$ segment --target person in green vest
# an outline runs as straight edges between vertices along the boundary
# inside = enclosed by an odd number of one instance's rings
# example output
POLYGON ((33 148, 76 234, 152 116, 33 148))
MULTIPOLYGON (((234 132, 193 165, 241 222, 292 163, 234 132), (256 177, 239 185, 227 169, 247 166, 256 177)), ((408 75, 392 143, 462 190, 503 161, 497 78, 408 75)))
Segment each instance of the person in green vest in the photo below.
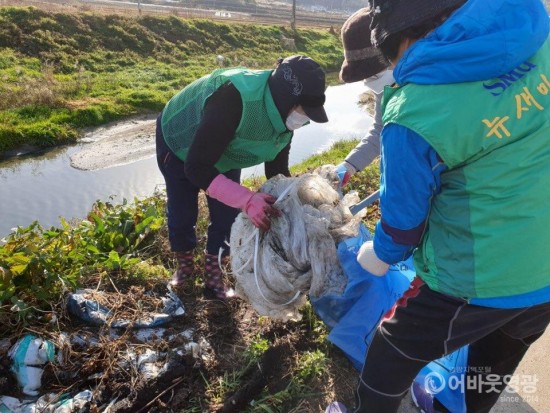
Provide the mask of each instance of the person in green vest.
MULTIPOLYGON (((509 382, 519 394, 549 387, 528 371, 515 376, 515 370, 533 342, 542 336, 550 321, 550 262, 548 258, 550 209, 550 48, 548 14, 540 0, 370 0, 374 18, 371 25, 371 40, 392 65, 396 85, 384 88, 381 142, 380 219, 376 225, 373 240, 362 245, 356 258, 362 267, 375 276, 385 276, 390 266, 413 255, 417 275, 409 289, 381 321, 368 348, 357 391, 355 412, 383 413, 396 412, 409 389, 423 412, 449 411, 432 397, 447 388, 464 392, 466 412, 489 412, 509 382), (431 374, 421 386, 411 386, 416 375, 427 363, 469 345, 466 373, 462 383, 444 381, 443 375, 431 374)), ((345 411, 343 404, 334 402, 327 412, 345 411)))
POLYGON ((220 261, 230 253, 226 243, 235 218, 242 210, 254 225, 264 231, 269 230, 271 218, 279 215, 271 195, 252 191, 240 184, 241 169, 264 163, 267 179, 279 174, 290 176, 288 160, 293 131, 311 122, 328 122, 327 116, 323 106, 325 101, 325 74, 319 64, 307 56, 296 55, 279 60, 275 69, 261 70, 250 70, 246 68, 221 68, 193 82, 171 98, 158 118, 156 135, 157 161, 166 183, 169 242, 179 264, 170 283, 180 285, 194 273, 194 250, 197 244, 196 225, 198 214, 198 197, 200 189, 205 191, 210 217, 204 263, 205 297, 223 300, 233 294, 224 282, 220 261))

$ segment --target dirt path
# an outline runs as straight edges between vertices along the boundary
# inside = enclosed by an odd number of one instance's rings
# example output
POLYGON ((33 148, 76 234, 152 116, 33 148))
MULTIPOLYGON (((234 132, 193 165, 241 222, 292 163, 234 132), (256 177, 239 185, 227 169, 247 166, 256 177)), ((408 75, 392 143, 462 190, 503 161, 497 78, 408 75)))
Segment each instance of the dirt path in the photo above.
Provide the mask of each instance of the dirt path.
POLYGON ((132 163, 153 156, 155 152, 155 140, 156 114, 138 116, 132 119, 114 123, 98 128, 88 130, 81 141, 85 143, 82 150, 71 156, 71 167, 82 170, 97 170, 132 163))

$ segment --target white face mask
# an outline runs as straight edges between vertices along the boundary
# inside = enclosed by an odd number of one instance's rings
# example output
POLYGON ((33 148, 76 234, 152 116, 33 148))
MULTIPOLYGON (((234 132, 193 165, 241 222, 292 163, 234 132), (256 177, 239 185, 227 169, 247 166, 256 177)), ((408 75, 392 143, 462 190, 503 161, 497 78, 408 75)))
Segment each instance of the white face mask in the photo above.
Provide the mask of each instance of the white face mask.
POLYGON ((376 94, 380 94, 384 89, 385 86, 393 84, 395 81, 393 77, 393 70, 386 70, 364 80, 365 86, 369 88, 373 92, 376 94))
POLYGON ((295 110, 293 110, 288 116, 285 123, 287 129, 292 131, 297 129, 303 126, 311 120, 305 115, 300 113, 295 110))

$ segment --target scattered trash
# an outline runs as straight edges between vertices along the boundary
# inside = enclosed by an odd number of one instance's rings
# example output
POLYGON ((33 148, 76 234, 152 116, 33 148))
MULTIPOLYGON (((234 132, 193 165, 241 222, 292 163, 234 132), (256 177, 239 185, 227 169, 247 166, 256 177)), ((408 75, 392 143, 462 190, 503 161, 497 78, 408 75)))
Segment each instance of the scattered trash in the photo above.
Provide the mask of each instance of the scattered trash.
POLYGON ((139 329, 135 331, 134 336, 137 340, 144 343, 155 342, 164 337, 166 333, 166 329, 162 328, 142 328, 144 329, 139 329))
POLYGON ((209 343, 203 337, 198 344, 192 340, 194 332, 192 329, 169 333, 163 329, 148 329, 163 335, 159 340, 146 343, 133 343, 133 338, 130 331, 115 340, 105 339, 104 334, 109 331, 104 329, 96 334, 82 330, 72 333, 61 332, 57 338, 51 341, 41 339, 29 334, 20 339, 10 349, 8 355, 13 361, 12 369, 25 395, 35 397, 28 399, 19 399, 12 394, 0 396, 0 413, 69 413, 87 411, 92 408, 107 412, 133 412, 145 406, 162 390, 173 385, 185 373, 207 357, 205 353, 211 350, 209 343), (57 360, 54 368, 57 385, 66 387, 59 393, 48 393, 39 395, 45 364, 55 360, 56 348, 52 341, 58 345, 57 360), (102 383, 108 377, 110 385, 107 390, 102 383), (76 385, 80 386, 80 393, 74 394, 76 385), (108 403, 109 409, 104 409, 108 403))
POLYGON ((119 412, 134 412, 140 410, 140 406, 146 406, 150 401, 152 396, 158 393, 159 389, 165 389, 167 385, 172 386, 174 382, 182 381, 181 377, 189 367, 193 365, 192 356, 189 352, 181 348, 176 348, 165 352, 159 352, 149 349, 139 355, 132 350, 128 351, 124 358, 124 363, 119 367, 124 368, 128 371, 138 371, 139 376, 132 381, 131 391, 112 405, 110 411, 119 412))
MULTIPOLYGON (((136 328, 151 328, 165 325, 177 317, 184 315, 185 311, 183 305, 177 295, 170 290, 165 297, 159 298, 164 307, 158 312, 152 312, 142 311, 138 313, 128 314, 127 317, 117 318, 118 312, 102 303, 109 303, 109 294, 105 292, 92 290, 78 290, 77 292, 69 295, 67 306, 70 313, 84 321, 92 325, 99 326, 109 324, 111 328, 124 329, 129 327, 136 328)), ((155 297, 149 297, 149 301, 153 301, 155 297)), ((120 294, 117 294, 117 300, 121 299, 120 294)))
POLYGON ((182 376, 192 368, 201 365, 210 349, 207 341, 193 342, 195 329, 166 325, 185 314, 183 305, 176 293, 161 284, 149 291, 142 285, 131 285, 122 294, 115 286, 115 291, 81 290, 69 295, 65 306, 66 314, 60 320, 69 320, 68 313, 80 321, 73 326, 65 325, 64 330, 55 335, 48 333, 48 340, 27 333, 14 343, 14 337, 0 341, 2 362, 9 360, 11 364, 1 363, 7 367, 1 374, 0 413, 74 413, 84 411, 98 411, 114 413, 132 412, 147 408, 167 388, 171 388, 183 380, 182 376))
POLYGON ((5 413, 10 413, 21 412, 22 410, 22 402, 18 399, 13 397, 5 396, 0 396, 0 412, 5 413))
POLYGON ((24 394, 32 396, 38 396, 40 387, 42 375, 44 370, 42 366, 48 362, 53 361, 55 354, 55 347, 51 342, 38 338, 33 335, 29 334, 20 339, 10 350, 8 356, 13 360, 12 369, 24 394))
POLYGON ((80 412, 89 405, 92 400, 92 391, 86 390, 77 394, 72 398, 67 395, 60 397, 56 394, 52 393, 41 396, 37 401, 21 400, 13 397, 5 396, 0 396, 0 413, 67 413, 80 412))
POLYGON ((44 412, 61 413, 65 413, 78 412, 82 409, 89 405, 93 397, 93 393, 89 390, 85 390, 70 398, 66 397, 62 397, 60 401, 52 405, 51 402, 47 402, 44 406, 39 406, 39 403, 37 401, 37 407, 40 407, 36 411, 44 412))
POLYGON ((144 353, 140 355, 134 360, 135 366, 145 379, 148 380, 153 379, 157 377, 161 367, 156 364, 162 355, 151 349, 146 349, 144 353))

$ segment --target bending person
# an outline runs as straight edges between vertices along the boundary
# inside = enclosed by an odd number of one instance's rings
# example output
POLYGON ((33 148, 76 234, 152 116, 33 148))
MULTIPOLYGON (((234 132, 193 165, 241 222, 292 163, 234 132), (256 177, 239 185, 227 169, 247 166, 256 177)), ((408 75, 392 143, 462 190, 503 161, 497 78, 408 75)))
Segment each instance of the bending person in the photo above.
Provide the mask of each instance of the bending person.
POLYGON ((225 243, 229 236, 231 227, 238 213, 244 211, 257 228, 269 230, 271 217, 280 214, 273 204, 276 200, 268 194, 254 192, 240 184, 241 169, 265 162, 265 172, 268 179, 280 173, 290 177, 288 161, 293 131, 311 121, 328 122, 323 105, 325 101, 325 75, 319 64, 307 57, 298 55, 279 60, 275 70, 251 70, 244 68, 219 69, 191 83, 169 101, 158 118, 156 138, 158 165, 166 181, 169 242, 179 264, 171 282, 177 286, 193 274, 194 250, 197 244, 196 225, 198 214, 198 197, 200 189, 206 191, 210 218, 205 255, 205 296, 225 300, 229 291, 223 280, 217 257, 221 248, 223 258, 230 253, 225 243))

